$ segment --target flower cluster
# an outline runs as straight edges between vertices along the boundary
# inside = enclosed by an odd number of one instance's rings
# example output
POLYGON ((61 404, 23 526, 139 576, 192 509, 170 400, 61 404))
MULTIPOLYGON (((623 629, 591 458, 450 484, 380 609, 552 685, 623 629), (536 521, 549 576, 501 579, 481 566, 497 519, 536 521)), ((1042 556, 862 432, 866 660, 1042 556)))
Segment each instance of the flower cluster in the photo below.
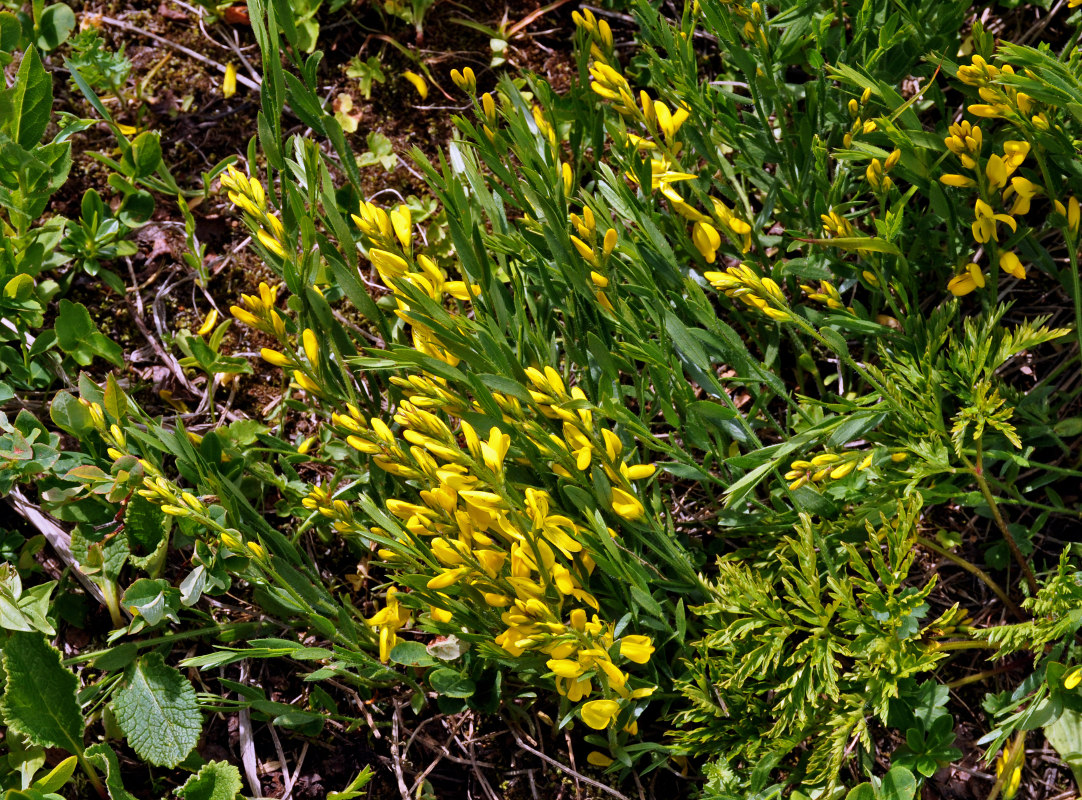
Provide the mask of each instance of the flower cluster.
MULTIPOLYGON (((599 730, 612 723, 625 702, 649 695, 650 687, 631 688, 624 663, 645 664, 654 648, 647 637, 631 634, 615 639, 613 625, 600 619, 598 603, 587 587, 595 564, 581 542, 587 529, 558 509, 551 494, 523 479, 514 462, 517 451, 544 452, 554 473, 568 476, 598 463, 611 484, 612 512, 633 521, 645 512, 629 483, 653 475, 652 465, 627 465, 620 440, 609 430, 596 432, 591 411, 580 407, 587 398, 576 386, 569 393, 553 368, 528 371, 534 408, 501 395, 499 402, 506 411, 503 428, 493 425, 484 438, 466 419, 448 419, 432 410, 476 408, 441 379, 426 376, 398 381, 410 394, 393 416, 397 434, 379 416, 366 417, 355 406, 333 416, 333 423, 353 449, 371 457, 375 465, 417 487, 416 497, 386 500, 386 509, 401 522, 401 531, 378 552, 402 571, 411 565, 429 577, 416 594, 429 605, 431 621, 464 623, 457 613, 465 603, 489 625, 493 643, 512 657, 543 656, 559 692, 574 702, 601 695, 581 708, 582 719, 599 730), (559 422, 563 435, 553 434, 545 419, 559 422)), ((330 520, 342 534, 366 537, 373 534, 348 504, 321 487, 313 487, 303 504, 330 520)), ((379 631, 381 658, 385 661, 409 615, 395 595, 388 598, 387 606, 367 621, 379 631)))
POLYGON ((282 223, 269 209, 264 188, 256 178, 248 177, 230 165, 220 179, 222 187, 227 190, 229 200, 244 212, 246 222, 260 243, 269 251, 280 258, 286 258, 287 252, 292 250, 294 246, 288 239, 282 223))
POLYGON ((590 267, 589 277, 595 290, 595 296, 599 304, 608 311, 613 312, 613 307, 604 290, 609 286, 611 258, 617 244, 618 234, 615 228, 608 228, 603 235, 599 235, 596 218, 589 206, 584 208, 581 216, 572 212, 569 220, 577 233, 570 236, 572 244, 590 267))
POLYGON ((983 103, 969 105, 968 110, 972 115, 984 118, 1007 118, 1017 122, 1027 120, 1040 130, 1049 130, 1049 122, 1047 114, 1031 96, 1007 84, 1000 83, 1002 76, 1012 76, 1016 74, 1014 68, 1009 64, 1004 64, 1000 67, 990 64, 981 55, 974 55, 971 60, 971 64, 960 66, 958 70, 958 78, 964 83, 978 88, 978 93, 983 103))
POLYGON ((772 319, 783 322, 793 319, 788 303, 780 287, 773 279, 759 277, 747 264, 730 267, 723 272, 708 272, 703 275, 714 287, 731 298, 739 298, 747 305, 772 319))
MULTIPOLYGON (((1030 150, 1030 143, 1012 139, 1004 142, 1002 155, 992 152, 982 163, 984 138, 981 128, 965 120, 951 125, 944 141, 946 148, 957 157, 961 166, 973 174, 947 173, 940 176, 940 183, 957 188, 978 190, 974 203, 974 219, 971 225, 971 232, 977 246, 1000 241, 999 225, 1003 224, 1013 233, 1017 231, 1016 217, 1029 213, 1033 197, 1043 193, 1043 188, 1022 176, 1014 174, 1024 162, 1030 150)), ((948 282, 948 290, 956 296, 962 296, 986 285, 986 277, 976 261, 965 264, 964 270, 948 282)), ((1011 252, 1001 252, 998 257, 999 267, 1017 279, 1026 279, 1025 269, 1017 255, 1011 252)), ((975 81, 974 73, 968 78, 975 81)))
POLYGON ((855 136, 873 133, 877 128, 877 123, 870 118, 868 107, 868 103, 871 97, 872 93, 870 88, 865 88, 859 101, 855 98, 851 98, 847 105, 848 112, 853 121, 850 130, 843 136, 843 146, 849 149, 855 136))
MULTIPOLYGON (((695 180, 698 176, 680 168, 679 158, 683 147, 678 135, 682 125, 690 118, 690 109, 684 105, 670 105, 660 99, 653 99, 644 91, 639 91, 637 100, 628 81, 621 73, 612 51, 611 34, 603 21, 599 22, 588 11, 575 16, 576 22, 592 42, 591 89, 611 104, 627 123, 638 127, 640 133, 624 132, 625 140, 635 150, 650 153, 650 188, 660 192, 679 215, 692 224, 691 243, 708 263, 714 263, 721 241, 721 231, 745 254, 750 250, 752 241, 750 224, 739 217, 722 199, 709 196, 709 213, 698 210, 673 186, 679 182, 695 180)), ((760 9, 752 15, 759 26, 764 20, 760 9)), ((634 182, 641 180, 633 169, 625 174, 634 182)))
MULTIPOLYGON (((607 509, 620 521, 634 523, 646 512, 631 483, 654 475, 653 465, 630 463, 619 435, 599 425, 581 387, 568 388, 553 367, 527 368, 528 384, 520 398, 493 391, 501 416, 478 431, 470 420, 483 419, 487 408, 446 379, 425 373, 393 377, 405 396, 386 420, 345 402, 331 416, 331 424, 351 447, 380 469, 408 483, 410 495, 387 498, 383 506, 400 524, 394 532, 372 527, 369 518, 327 486, 312 486, 302 504, 330 522, 339 534, 379 541, 379 554, 399 575, 418 574, 411 591, 389 590, 384 607, 365 621, 378 636, 380 659, 386 661, 419 604, 428 608, 427 623, 470 627, 512 658, 531 658, 539 668, 545 665, 556 689, 572 703, 584 702, 579 713, 586 724, 599 730, 611 726, 632 701, 649 696, 654 687, 637 685, 627 667, 648 662, 653 646, 648 637, 629 633, 617 638, 614 624, 605 620, 588 584, 595 565, 583 540, 598 533, 559 509, 556 500, 523 465, 544 461, 553 475, 569 480, 590 470, 594 485, 607 485, 607 509)), ((454 366, 459 361, 409 309, 419 293, 441 304, 449 297, 466 303, 480 290, 462 281, 454 281, 426 255, 413 252, 411 214, 406 205, 387 210, 366 202, 353 217, 373 267, 395 296, 398 315, 410 325, 414 348, 454 366)), ((316 334, 305 329, 292 345, 269 288, 233 311, 239 317, 275 334, 287 352, 265 349, 263 358, 293 372, 297 383, 318 379, 321 354, 316 334)), ((601 233, 590 209, 572 217, 574 245, 591 268, 590 280, 600 295, 609 282, 605 274, 618 237, 614 228, 601 233)), ((635 729, 629 713, 623 727, 635 729)))

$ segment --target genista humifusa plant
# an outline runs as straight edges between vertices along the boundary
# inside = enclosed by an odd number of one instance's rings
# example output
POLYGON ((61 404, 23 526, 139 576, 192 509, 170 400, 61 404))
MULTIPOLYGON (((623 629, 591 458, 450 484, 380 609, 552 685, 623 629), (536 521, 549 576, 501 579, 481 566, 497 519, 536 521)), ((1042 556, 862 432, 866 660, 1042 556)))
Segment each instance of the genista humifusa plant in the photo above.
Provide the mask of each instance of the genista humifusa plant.
MULTIPOLYGON (((575 70, 566 93, 535 76, 455 67, 447 83, 463 110, 439 156, 408 153, 429 194, 390 202, 364 188, 389 178, 322 92, 313 9, 250 0, 250 19, 263 61, 256 129, 246 153, 206 175, 271 275, 175 338, 179 366, 206 381, 205 423, 148 414, 116 378, 75 380, 52 401, 52 422, 81 448, 61 453, 59 437, 27 413, 0 423, 3 465, 40 483, 43 506, 76 527, 71 542, 112 616, 112 642, 139 643, 81 694, 94 714, 107 705, 138 754, 156 765, 181 763, 199 736, 200 717, 188 681, 155 651, 169 628, 214 629, 219 597, 233 592, 260 609, 259 621, 181 663, 208 671, 257 658, 290 658, 308 686, 345 687, 376 713, 400 694, 417 714, 475 711, 517 724, 530 713, 587 750, 586 763, 613 784, 674 774, 704 798, 911 799, 939 791, 953 764, 1006 800, 1021 792, 1041 735, 1066 758, 1082 718, 1077 495, 1082 294, 1078 267, 1082 64, 1073 35, 1064 50, 997 42, 957 3, 698 0, 677 8, 633 0, 629 16, 575 9, 575 70), (136 725, 145 682, 192 700, 172 723, 187 751, 158 752, 136 725), (279 392, 260 420, 218 412, 214 388, 245 392, 250 372, 274 376, 279 392), (261 364, 229 349, 225 334, 234 324, 256 338, 261 364), (165 569, 170 547, 184 550, 180 572, 165 569), (307 132, 286 136, 287 108, 307 132)), ((0 126, 0 146, 40 153, 3 187, 6 242, 60 242, 41 205, 66 172, 64 134, 46 145, 0 126)), ((43 324, 48 268, 0 250, 18 335, 43 324)), ((314 735, 339 712, 274 704, 262 689, 223 679, 221 684, 274 722, 314 735)), ((131 182, 173 189, 152 134, 122 145, 131 182)), ((0 349, 24 356, 3 380, 43 387, 46 345, 0 349)), ((111 213, 97 195, 84 200, 84 215, 104 225, 111 213)), ((93 782, 114 767, 102 749, 83 768, 93 782)), ((35 637, 49 632, 15 585, 35 637)), ((188 212, 188 265, 203 266, 188 212)), ((60 347, 82 365, 113 350, 90 351, 60 347)), ((21 61, 20 81, 38 68, 33 48, 21 61)), ((411 70, 407 79, 423 100, 429 82, 411 70)), ((85 762, 79 729, 64 746, 85 762)))

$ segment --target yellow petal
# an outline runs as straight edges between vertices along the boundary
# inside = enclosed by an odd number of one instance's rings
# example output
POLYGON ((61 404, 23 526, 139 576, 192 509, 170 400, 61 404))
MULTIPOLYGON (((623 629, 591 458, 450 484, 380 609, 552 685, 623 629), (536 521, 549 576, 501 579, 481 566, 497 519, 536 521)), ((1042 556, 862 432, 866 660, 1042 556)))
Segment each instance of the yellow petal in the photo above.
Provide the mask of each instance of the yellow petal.
POLYGON ((218 318, 218 313, 217 309, 211 309, 201 326, 197 331, 197 334, 201 336, 206 336, 213 330, 218 318))
POLYGON ((422 100, 426 99, 428 94, 428 88, 427 83, 424 78, 420 75, 411 71, 405 71, 403 75, 414 87, 422 100))
POLYGON ((227 99, 232 97, 236 93, 237 77, 237 69, 235 64, 231 63, 227 65, 222 84, 222 96, 227 99))

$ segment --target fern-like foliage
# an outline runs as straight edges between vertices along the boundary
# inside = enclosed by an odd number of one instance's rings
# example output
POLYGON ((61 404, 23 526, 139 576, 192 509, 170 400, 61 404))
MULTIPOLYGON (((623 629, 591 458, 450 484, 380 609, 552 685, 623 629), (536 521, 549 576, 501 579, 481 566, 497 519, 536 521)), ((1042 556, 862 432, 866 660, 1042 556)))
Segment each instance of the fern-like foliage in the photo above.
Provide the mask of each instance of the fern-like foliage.
POLYGON ((1061 553, 1056 572, 1044 582, 1036 596, 1025 600, 1023 606, 1033 615, 1033 619, 1017 624, 1005 625, 974 631, 975 636, 982 637, 999 648, 996 655, 1000 657, 1019 651, 1044 652, 1046 646, 1074 636, 1082 627, 1082 572, 1070 556, 1071 546, 1061 553))
POLYGON ((934 576, 920 587, 907 585, 914 557, 915 522, 921 505, 919 496, 898 505, 897 515, 875 527, 865 522, 866 539, 859 547, 823 533, 806 514, 779 551, 772 567, 722 559, 711 602, 696 609, 708 631, 698 646, 700 656, 689 666, 691 677, 680 687, 692 706, 679 716, 675 739, 687 753, 721 755, 729 764, 753 765, 765 758, 779 759, 804 785, 835 784, 856 740, 868 751, 873 745, 868 726, 873 716, 885 721, 890 700, 898 696, 898 681, 929 671, 945 654, 928 646, 926 633, 941 620, 921 626, 929 608, 925 601, 935 584, 934 576))

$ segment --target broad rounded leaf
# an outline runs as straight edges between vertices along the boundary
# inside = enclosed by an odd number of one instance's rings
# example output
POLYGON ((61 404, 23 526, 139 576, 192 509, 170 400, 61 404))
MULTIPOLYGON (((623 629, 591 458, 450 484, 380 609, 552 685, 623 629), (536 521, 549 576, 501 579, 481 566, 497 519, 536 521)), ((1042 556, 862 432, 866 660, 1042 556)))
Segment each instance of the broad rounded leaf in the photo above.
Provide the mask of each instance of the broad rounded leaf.
POLYGON ((202 722, 194 690, 189 681, 177 670, 167 665, 159 654, 150 654, 140 659, 127 671, 127 685, 116 696, 113 702, 114 713, 132 748, 143 759, 157 766, 173 767, 185 759, 195 746, 201 733, 202 722))
POLYGON ((75 26, 76 22, 74 12, 66 3, 59 3, 47 7, 42 14, 38 27, 35 43, 39 48, 47 51, 54 50, 67 40, 75 26))
POLYGON ((181 787, 176 790, 175 794, 184 800, 234 800, 242 789, 241 777, 237 768, 229 763, 218 761, 211 761, 205 765, 181 787))
POLYGON ((442 668, 433 671, 428 676, 428 680, 433 689, 439 694, 447 697, 458 698, 469 698, 476 692, 476 685, 472 680, 451 669, 442 668))
POLYGON ((3 662, 6 678, 6 688, 0 708, 7 726, 29 739, 31 743, 45 747, 58 747, 72 753, 81 752, 85 722, 76 696, 79 686, 77 677, 62 665, 60 653, 48 644, 44 636, 35 633, 13 632, 4 647, 3 662))

